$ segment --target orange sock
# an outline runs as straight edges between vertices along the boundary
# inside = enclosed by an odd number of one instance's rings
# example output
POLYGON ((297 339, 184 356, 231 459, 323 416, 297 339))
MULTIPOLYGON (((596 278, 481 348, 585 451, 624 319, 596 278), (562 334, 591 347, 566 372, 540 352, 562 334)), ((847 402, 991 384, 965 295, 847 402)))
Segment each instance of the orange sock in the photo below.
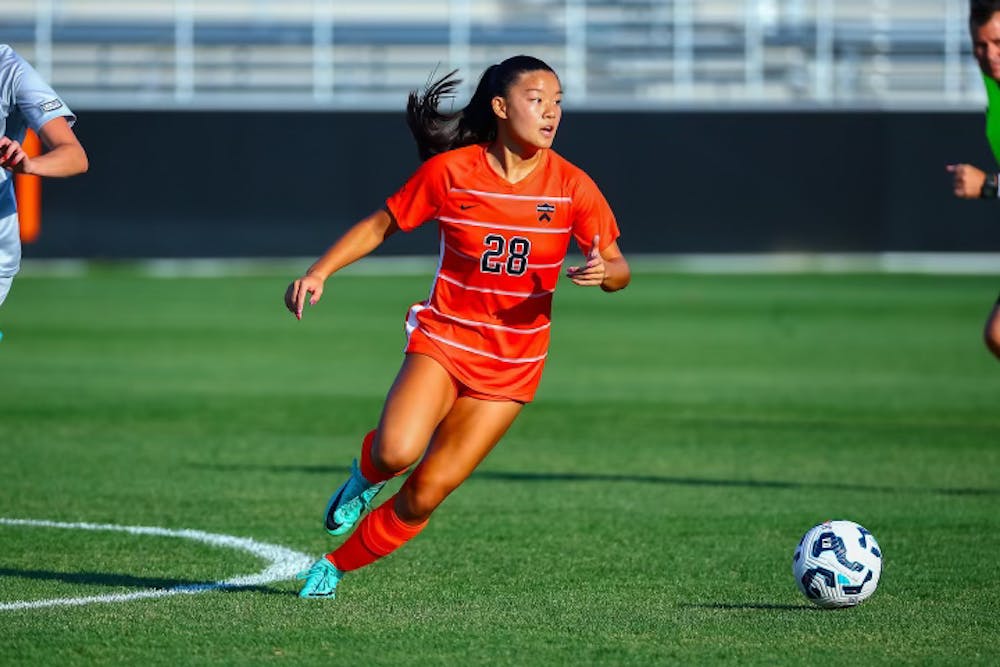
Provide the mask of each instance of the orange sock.
POLYGON ((325 556, 339 570, 346 572, 361 568, 393 552, 421 532, 428 522, 426 521, 418 525, 412 525, 405 522, 394 511, 394 496, 363 518, 349 538, 336 550, 325 556))
POLYGON ((364 438, 361 450, 360 465, 359 465, 361 474, 369 483, 374 484, 387 480, 405 473, 407 469, 394 473, 384 473, 375 467, 372 460, 371 451, 376 431, 372 430, 364 438))

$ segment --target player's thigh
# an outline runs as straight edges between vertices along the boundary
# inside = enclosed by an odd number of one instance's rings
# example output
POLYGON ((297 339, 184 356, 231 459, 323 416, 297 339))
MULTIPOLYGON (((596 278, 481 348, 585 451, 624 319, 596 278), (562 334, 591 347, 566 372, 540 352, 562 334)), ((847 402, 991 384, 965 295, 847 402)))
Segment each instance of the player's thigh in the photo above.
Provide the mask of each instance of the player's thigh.
POLYGON ((447 370, 432 358, 421 354, 408 354, 386 398, 373 445, 373 457, 388 469, 395 471, 402 470, 416 461, 426 448, 436 428, 454 404, 457 394, 457 386, 447 370))
POLYGON ((458 398, 438 427, 423 459, 403 485, 406 506, 404 519, 423 518, 423 514, 429 513, 452 491, 468 478, 478 465, 492 450, 512 424, 524 405, 514 401, 489 401, 466 396, 458 398))

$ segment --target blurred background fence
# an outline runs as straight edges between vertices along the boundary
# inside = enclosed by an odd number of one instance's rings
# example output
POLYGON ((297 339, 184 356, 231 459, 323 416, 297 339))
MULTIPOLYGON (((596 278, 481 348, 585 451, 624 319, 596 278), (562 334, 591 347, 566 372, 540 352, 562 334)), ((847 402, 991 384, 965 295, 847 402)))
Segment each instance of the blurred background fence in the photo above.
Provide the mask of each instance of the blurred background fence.
MULTIPOLYGON (((540 56, 556 68, 563 80, 567 113, 556 148, 594 175, 623 221, 625 247, 634 252, 1000 250, 1000 211, 990 202, 958 202, 950 196, 944 164, 965 160, 993 168, 983 133, 984 91, 970 51, 966 0, 616 0, 364 0, 3 0, 0 37, 32 62, 81 116, 77 129, 93 160, 88 176, 46 186, 45 231, 25 256, 310 255, 394 190, 417 163, 401 114, 407 92, 456 67, 466 76, 466 94, 486 65, 520 52, 540 56)), ((434 244, 411 239, 388 245, 385 252, 433 252, 434 244)))
POLYGON ((563 75, 568 105, 580 108, 618 109, 734 106, 920 108, 977 104, 983 99, 976 71, 969 58, 966 0, 631 0, 366 0, 360 3, 329 0, 4 0, 0 40, 15 47, 80 108, 153 107, 168 108, 286 108, 290 104, 339 109, 396 109, 405 93, 435 69, 475 72, 511 53, 529 52, 548 61, 563 75))

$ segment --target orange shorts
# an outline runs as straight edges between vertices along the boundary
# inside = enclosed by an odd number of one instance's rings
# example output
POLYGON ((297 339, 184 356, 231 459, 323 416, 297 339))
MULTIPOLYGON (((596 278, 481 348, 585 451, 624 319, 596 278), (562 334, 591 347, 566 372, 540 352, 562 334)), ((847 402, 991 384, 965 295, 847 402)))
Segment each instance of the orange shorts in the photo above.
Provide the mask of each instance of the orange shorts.
POLYGON ((405 353, 410 354, 422 354, 435 360, 447 371, 452 383, 456 390, 458 397, 468 397, 480 400, 495 401, 512 401, 524 404, 528 401, 514 397, 501 395, 477 390, 459 380, 454 370, 451 361, 440 348, 436 342, 424 335, 418 329, 410 333, 409 341, 405 353))
POLYGON ((422 354, 435 360, 446 370, 454 386, 459 397, 466 396, 480 400, 497 401, 512 401, 523 404, 528 403, 533 398, 534 390, 537 384, 530 388, 530 393, 523 392, 507 394, 481 387, 475 388, 453 356, 448 353, 440 344, 424 334, 417 325, 415 314, 416 306, 409 311, 404 327, 407 337, 406 354, 422 354))

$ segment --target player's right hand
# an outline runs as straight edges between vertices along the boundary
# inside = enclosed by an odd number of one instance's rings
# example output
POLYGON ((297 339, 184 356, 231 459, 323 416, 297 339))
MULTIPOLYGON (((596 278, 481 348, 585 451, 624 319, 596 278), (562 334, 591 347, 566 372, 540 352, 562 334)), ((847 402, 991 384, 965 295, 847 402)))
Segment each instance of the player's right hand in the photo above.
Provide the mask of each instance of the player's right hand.
POLYGON ((14 140, 6 136, 0 136, 0 167, 16 173, 24 173, 30 161, 20 142, 14 140))
POLYGON ((950 164, 946 166, 947 171, 953 174, 953 192, 958 198, 973 199, 980 198, 982 188, 986 178, 986 173, 972 165, 961 163, 959 164, 950 164))
POLYGON ((315 305, 321 298, 323 291, 324 280, 315 275, 308 274, 290 284, 285 293, 285 304, 287 308, 298 320, 302 319, 303 310, 307 296, 311 294, 309 301, 310 305, 315 305))

